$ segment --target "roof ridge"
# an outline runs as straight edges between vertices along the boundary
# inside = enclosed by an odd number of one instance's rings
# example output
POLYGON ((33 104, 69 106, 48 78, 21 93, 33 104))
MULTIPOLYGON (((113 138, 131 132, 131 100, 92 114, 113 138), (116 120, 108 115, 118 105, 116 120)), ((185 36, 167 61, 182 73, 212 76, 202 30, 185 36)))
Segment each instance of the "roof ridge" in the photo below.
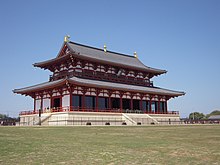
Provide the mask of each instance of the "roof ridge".
MULTIPOLYGON (((82 46, 93 49, 101 51, 105 51, 103 49, 92 46, 86 45, 80 43, 76 43, 76 42, 71 41, 67 43, 75 44, 81 46, 82 46)), ((134 56, 130 55, 117 52, 111 51, 106 50, 108 51, 106 52, 112 53, 118 55, 120 55, 128 57, 135 58, 134 56)))

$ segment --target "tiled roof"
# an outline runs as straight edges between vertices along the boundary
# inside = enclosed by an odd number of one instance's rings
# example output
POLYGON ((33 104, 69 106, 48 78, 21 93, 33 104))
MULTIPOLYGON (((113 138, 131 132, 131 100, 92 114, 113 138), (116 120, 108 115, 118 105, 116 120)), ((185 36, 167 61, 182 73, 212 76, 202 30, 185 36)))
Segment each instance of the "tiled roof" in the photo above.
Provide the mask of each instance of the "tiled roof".
POLYGON ((166 71, 164 70, 157 69, 146 66, 137 58, 133 56, 129 55, 127 55, 110 51, 106 50, 108 51, 106 52, 102 49, 97 48, 80 44, 74 42, 70 42, 66 45, 73 51, 79 53, 79 56, 82 56, 88 58, 105 62, 108 62, 114 64, 119 64, 126 67, 126 66, 131 67, 138 69, 142 69, 155 73, 160 73, 158 74, 166 73, 166 71))
POLYGON ((61 79, 59 80, 48 82, 46 82, 39 84, 27 87, 18 89, 14 89, 13 91, 14 93, 23 94, 31 92, 38 91, 40 90, 54 88, 52 87, 59 86, 61 84, 65 83, 65 79, 61 79))
POLYGON ((67 81, 72 84, 75 84, 83 86, 88 86, 92 87, 103 88, 119 90, 131 91, 136 92, 140 92, 152 94, 165 95, 169 96, 174 97, 180 96, 186 94, 183 92, 181 92, 164 89, 160 88, 152 87, 146 87, 142 86, 130 85, 118 83, 109 82, 94 80, 78 78, 79 77, 74 77, 67 79, 63 79, 44 83, 33 86, 28 87, 19 89, 15 89, 13 92, 15 93, 24 94, 32 92, 50 88, 51 87, 58 86, 65 83, 67 81))
MULTIPOLYGON (((109 51, 106 52, 102 49, 97 48, 73 42, 68 42, 70 43, 64 43, 63 46, 66 44, 67 46, 73 54, 79 58, 97 61, 101 63, 106 63, 111 65, 115 65, 121 67, 126 67, 144 71, 152 73, 156 75, 158 75, 168 72, 165 70, 157 69, 146 66, 137 58, 133 56, 109 51)), ((47 68, 48 70, 48 66, 57 61, 64 60, 70 57, 67 53, 67 55, 59 56, 59 53, 56 58, 41 62, 33 64, 36 67, 47 68)))
POLYGON ((176 96, 180 96, 185 94, 184 92, 180 92, 166 89, 155 87, 148 87, 132 85, 117 83, 102 81, 88 79, 84 79, 76 77, 69 78, 70 82, 79 84, 80 85, 90 86, 103 88, 112 89, 122 90, 129 91, 141 92, 145 93, 154 94, 161 94, 175 97, 176 96))

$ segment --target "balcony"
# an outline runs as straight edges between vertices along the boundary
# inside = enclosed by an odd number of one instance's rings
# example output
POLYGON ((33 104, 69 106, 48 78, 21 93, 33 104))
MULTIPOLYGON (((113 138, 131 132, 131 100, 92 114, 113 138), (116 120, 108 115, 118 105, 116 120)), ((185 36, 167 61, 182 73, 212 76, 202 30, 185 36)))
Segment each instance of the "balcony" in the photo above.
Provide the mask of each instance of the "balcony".
POLYGON ((116 76, 118 75, 102 72, 97 72, 90 70, 81 70, 81 72, 72 71, 74 72, 62 71, 60 72, 56 75, 50 75, 49 81, 53 81, 64 78, 70 78, 74 76, 76 77, 85 78, 96 80, 100 80, 112 82, 127 84, 131 85, 148 86, 153 87, 153 81, 149 81, 139 78, 132 77, 126 76, 116 76))

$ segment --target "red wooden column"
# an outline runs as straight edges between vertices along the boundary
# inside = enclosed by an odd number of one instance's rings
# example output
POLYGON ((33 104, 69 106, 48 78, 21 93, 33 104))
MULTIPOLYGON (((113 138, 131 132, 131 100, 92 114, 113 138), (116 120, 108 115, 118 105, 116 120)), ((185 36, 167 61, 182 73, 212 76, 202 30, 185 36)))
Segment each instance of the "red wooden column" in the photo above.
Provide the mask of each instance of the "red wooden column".
POLYGON ((62 104, 63 96, 63 92, 62 88, 60 89, 58 89, 58 91, 60 94, 59 99, 60 97, 60 107, 58 109, 59 113, 61 111, 62 113, 63 109, 62 104))
POLYGON ((109 95, 108 101, 109 107, 108 107, 111 112, 112 107, 111 102, 111 97, 109 95))
POLYGON ((87 88, 83 88, 83 92, 82 101, 82 110, 85 111, 85 94, 87 90, 85 89, 87 88))
POLYGON ((130 109, 133 110, 133 95, 131 93, 130 98, 131 98, 130 101, 130 109))
POLYGON ((166 107, 165 113, 167 114, 168 113, 168 109, 167 100, 165 102, 165 109, 166 107))
POLYGON ((52 98, 53 92, 51 91, 53 90, 49 91, 50 99, 50 112, 52 112, 53 105, 52 102, 53 101, 52 98))
POLYGON ((73 106, 72 103, 73 105, 72 100, 72 87, 70 87, 69 90, 70 100, 69 111, 73 111, 73 106))
POLYGON ((122 113, 123 106, 122 99, 123 94, 121 92, 120 95, 120 112, 122 113))
MULTIPOLYGON (((143 112, 143 97, 144 96, 140 95, 141 100, 140 101, 139 109, 143 112)), ((146 112, 145 111, 145 113, 146 113, 146 112)))
POLYGON ((36 111, 36 95, 34 98, 34 115, 36 111))
POLYGON ((108 94, 109 98, 108 96, 108 108, 111 112, 112 109, 111 100, 112 91, 109 91, 108 94))
POLYGON ((150 95, 149 106, 149 113, 152 113, 152 106, 151 108, 152 101, 152 97, 150 95))
POLYGON ((96 112, 100 111, 99 110, 98 105, 98 99, 99 91, 100 90, 96 89, 96 112))
POLYGON ((40 104, 41 113, 43 113, 43 93, 41 96, 41 106, 40 104))
POLYGON ((160 110, 160 98, 158 96, 158 101, 157 105, 158 103, 157 113, 161 113, 160 110))

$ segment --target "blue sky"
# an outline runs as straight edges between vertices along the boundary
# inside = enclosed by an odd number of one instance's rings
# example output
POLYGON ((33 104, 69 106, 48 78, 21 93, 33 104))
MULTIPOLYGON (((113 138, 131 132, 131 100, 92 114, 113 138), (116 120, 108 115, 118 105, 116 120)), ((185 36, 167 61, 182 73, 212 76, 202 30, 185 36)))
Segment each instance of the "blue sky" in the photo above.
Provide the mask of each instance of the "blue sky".
POLYGON ((220 43, 220 0, 138 0, 122 1, 116 0, 107 1, 101 0, 86 1, 50 0, 21 0, 17 1, 8 0, 6 1, 0 1, 0 18, 1 22, 0 31, 0 68, 1 79, 0 86, 0 113, 4 113, 13 116, 17 116, 20 110, 29 110, 33 109, 33 100, 29 97, 13 94, 12 89, 24 87, 47 81, 51 72, 32 67, 33 63, 42 61, 53 58, 56 56, 63 42, 63 37, 67 34, 71 35, 71 40, 77 42, 97 47, 103 47, 105 42, 109 50, 130 54, 136 51, 140 60, 147 66, 168 70, 167 74, 159 76, 153 79, 155 86, 187 92, 185 96, 169 100, 169 110, 179 110, 183 118, 193 111, 198 111, 206 114, 216 109, 220 109, 220 43))

